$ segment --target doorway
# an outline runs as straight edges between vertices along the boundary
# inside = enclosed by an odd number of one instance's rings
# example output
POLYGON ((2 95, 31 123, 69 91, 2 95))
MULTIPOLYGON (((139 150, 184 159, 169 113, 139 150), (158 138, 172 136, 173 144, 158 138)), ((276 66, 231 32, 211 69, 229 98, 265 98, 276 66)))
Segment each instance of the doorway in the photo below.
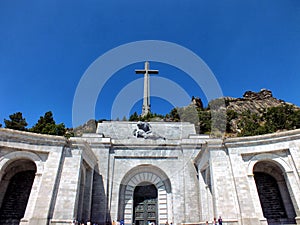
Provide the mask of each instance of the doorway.
POLYGON ((283 175, 284 174, 280 167, 274 163, 269 161, 266 161, 257 163, 254 167, 254 177, 260 201, 264 216, 267 220, 269 225, 292 224, 296 224, 295 218, 296 214, 292 202, 285 178, 283 175))
POLYGON ((17 160, 8 166, 0 183, 0 192, 1 196, 0 211, 0 224, 4 225, 8 224, 11 225, 15 225, 19 224, 25 213, 32 186, 34 181, 36 171, 36 167, 34 163, 28 160, 17 160))
POLYGON ((157 198, 158 194, 157 189, 154 184, 147 183, 143 183, 136 186, 136 187, 134 191, 134 203, 133 220, 135 225, 147 225, 151 223, 153 224, 157 224, 157 198))

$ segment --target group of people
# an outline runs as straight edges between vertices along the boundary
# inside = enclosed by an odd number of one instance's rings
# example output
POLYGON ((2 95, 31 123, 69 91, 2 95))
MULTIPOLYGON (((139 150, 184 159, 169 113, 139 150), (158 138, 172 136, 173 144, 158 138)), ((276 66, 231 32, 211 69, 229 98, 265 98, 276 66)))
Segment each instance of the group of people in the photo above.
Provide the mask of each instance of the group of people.
MULTIPOLYGON (((222 225, 222 219, 220 215, 218 219, 218 221, 215 217, 214 220, 213 218, 212 225, 222 225)), ((119 222, 114 221, 113 220, 112 225, 118 225, 116 224, 124 225, 124 220, 122 220, 119 222)), ((86 225, 83 223, 78 222, 80 221, 74 220, 72 224, 75 225, 86 225)), ((155 223, 150 221, 149 220, 148 225, 155 225, 155 223)), ((170 224, 168 223, 170 222, 166 221, 165 225, 169 225, 173 225, 172 221, 170 224)), ((92 225, 91 222, 87 222, 87 225, 92 225)), ((209 223, 210 222, 206 221, 206 225, 209 225, 209 223)), ((94 223, 93 223, 93 225, 99 225, 94 223)))
POLYGON ((165 225, 173 225, 172 221, 170 224, 169 224, 167 220, 165 224, 165 225))
MULTIPOLYGON (((218 220, 215 218, 213 219, 212 224, 215 225, 222 225, 223 223, 221 216, 219 216, 218 220)), ((209 225, 209 223, 210 222, 206 221, 206 225, 209 225)))

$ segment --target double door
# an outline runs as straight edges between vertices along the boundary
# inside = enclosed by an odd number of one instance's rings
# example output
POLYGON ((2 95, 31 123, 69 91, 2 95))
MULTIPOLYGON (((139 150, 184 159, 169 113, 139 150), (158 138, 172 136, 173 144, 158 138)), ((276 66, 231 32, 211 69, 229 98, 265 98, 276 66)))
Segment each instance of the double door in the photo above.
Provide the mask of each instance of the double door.
POLYGON ((157 223, 157 191, 154 185, 151 185, 147 186, 140 187, 135 191, 134 206, 134 216, 133 220, 135 225, 156 225, 157 223))

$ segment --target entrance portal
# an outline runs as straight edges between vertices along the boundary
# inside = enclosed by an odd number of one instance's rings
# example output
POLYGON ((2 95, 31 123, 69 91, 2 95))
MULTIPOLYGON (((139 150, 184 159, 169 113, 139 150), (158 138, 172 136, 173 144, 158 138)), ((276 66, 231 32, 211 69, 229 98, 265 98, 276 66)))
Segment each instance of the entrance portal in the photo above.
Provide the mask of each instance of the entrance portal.
POLYGON ((257 188, 258 193, 264 216, 267 220, 269 225, 292 224, 296 224, 295 219, 296 215, 290 196, 282 170, 273 162, 266 161, 264 162, 258 162, 254 167, 254 177, 257 188))
POLYGON ((135 188, 134 193, 134 205, 133 220, 135 225, 147 225, 148 223, 152 223, 157 224, 157 198, 158 194, 155 185, 147 183, 143 183, 141 184, 135 188))
POLYGON ((36 170, 36 166, 32 161, 26 160, 21 159, 13 162, 7 167, 2 179, 0 183, 0 197, 1 201, 0 205, 0 224, 4 225, 8 224, 11 225, 15 225, 19 224, 25 213, 32 186, 34 181, 36 170))

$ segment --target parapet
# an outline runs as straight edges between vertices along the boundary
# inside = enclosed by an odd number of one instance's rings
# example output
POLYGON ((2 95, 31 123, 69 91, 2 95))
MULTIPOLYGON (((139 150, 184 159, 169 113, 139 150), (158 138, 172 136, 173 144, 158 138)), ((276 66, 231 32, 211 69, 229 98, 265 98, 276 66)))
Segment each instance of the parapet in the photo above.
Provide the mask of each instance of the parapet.
MULTIPOLYGON (((191 135, 196 134, 195 127, 193 124, 186 122, 149 122, 153 135, 166 139, 187 139, 191 135)), ((101 134, 105 137, 109 137, 115 139, 126 139, 135 138, 134 133, 135 129, 137 129, 137 122, 117 121, 105 121, 98 124, 96 133, 101 134)))

